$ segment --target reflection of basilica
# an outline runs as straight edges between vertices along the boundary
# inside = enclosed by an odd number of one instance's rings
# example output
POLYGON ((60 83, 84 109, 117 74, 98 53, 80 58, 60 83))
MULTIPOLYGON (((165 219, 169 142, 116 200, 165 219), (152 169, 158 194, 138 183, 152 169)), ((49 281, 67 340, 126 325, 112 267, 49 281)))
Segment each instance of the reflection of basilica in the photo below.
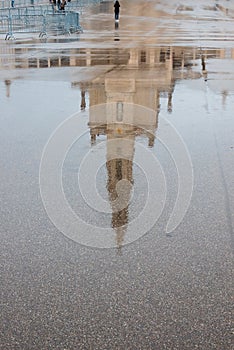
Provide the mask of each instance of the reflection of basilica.
POLYGON ((149 51, 130 50, 128 56, 127 63, 118 65, 112 70, 87 83, 83 82, 80 86, 83 97, 86 90, 89 94, 89 107, 101 104, 106 104, 104 113, 97 115, 91 107, 89 114, 89 122, 91 142, 93 145, 99 136, 105 135, 107 140, 106 161, 107 174, 108 178, 107 183, 107 187, 110 204, 112 208, 112 226, 116 233, 117 246, 121 247, 123 241, 129 218, 129 203, 131 196, 131 185, 125 187, 121 186, 117 194, 116 187, 120 180, 127 180, 128 184, 133 184, 133 169, 134 147, 135 140, 137 136, 145 137, 148 141, 148 147, 153 147, 158 123, 158 117, 160 101, 160 93, 168 93, 168 105, 171 109, 171 98, 174 86, 173 67, 173 58, 172 51, 168 50, 163 52, 159 49, 147 50, 149 51), (145 107, 143 114, 140 115, 133 110, 136 105, 145 107), (119 195, 122 201, 126 203, 125 207, 118 210, 118 204, 116 204, 119 195), (127 109, 125 105, 134 107, 127 109))
POLYGON ((133 168, 134 148, 135 138, 138 136, 146 137, 148 141, 148 146, 153 148, 158 121, 158 115, 159 97, 160 91, 171 91, 171 85, 172 81, 170 63, 170 56, 160 63, 160 57, 155 56, 156 51, 145 54, 136 50, 130 50, 128 55, 127 64, 120 64, 113 70, 102 75, 87 84, 83 82, 80 87, 83 95, 85 90, 89 92, 89 107, 101 104, 105 104, 105 112, 97 116, 91 107, 89 114, 89 125, 90 129, 91 143, 94 144, 98 136, 105 135, 107 140, 106 147, 107 188, 110 203, 112 210, 112 226, 116 233, 116 241, 118 248, 122 245, 129 218, 129 203, 131 196, 131 184, 133 184, 133 168), (140 105, 146 107, 144 115, 139 115, 134 112, 134 105, 140 105), (122 180, 126 180, 127 186, 122 182, 117 191, 117 184, 122 180), (118 195, 124 205, 119 209, 118 195), (159 75, 159 66, 164 68, 159 75), (148 108, 156 112, 148 113, 148 108), (132 103, 132 111, 130 107, 132 103))
MULTIPOLYGON (((80 81, 72 81, 72 87, 81 89, 81 110, 86 108, 86 95, 89 96, 89 107, 104 104, 104 112, 99 115, 95 114, 95 109, 90 108, 89 117, 89 123, 91 142, 93 146, 96 142, 98 137, 105 135, 107 142, 106 156, 107 182, 107 189, 112 212, 112 226, 116 233, 117 246, 120 248, 123 244, 124 236, 129 220, 129 202, 132 194, 133 172, 134 144, 137 136, 146 137, 149 147, 153 147, 157 128, 161 97, 167 97, 167 104, 168 112, 172 111, 172 100, 174 88, 176 81, 182 79, 196 79, 206 75, 206 61, 211 58, 226 58, 226 49, 216 50, 204 50, 201 55, 200 49, 177 47, 172 47, 136 49, 115 48, 111 49, 66 49, 50 55, 48 51, 42 58, 32 49, 26 47, 22 48, 4 47, 10 51, 0 56, 0 71, 6 67, 10 69, 23 68, 82 67, 88 69, 92 66, 103 66, 102 72, 94 78, 80 81), (133 110, 135 105, 140 105, 144 112, 139 115, 133 110), (121 182, 120 188, 116 185, 121 182), (34 56, 29 52, 33 50, 34 56), (193 68, 199 64, 199 68, 193 68)), ((6 76, 5 81, 7 97, 10 96, 11 81, 6 76)), ((228 55, 234 58, 234 50, 229 50, 228 55)))
MULTIPOLYGON (((148 140, 148 147, 153 147, 158 123, 158 117, 160 102, 160 96, 167 96, 168 102, 168 111, 172 110, 172 97, 174 86, 176 80, 188 78, 193 79, 200 78, 205 70, 205 54, 201 58, 201 68, 200 72, 196 72, 191 69, 191 62, 197 58, 197 52, 193 50, 189 51, 189 54, 181 50, 171 49, 159 49, 150 49, 145 51, 133 49, 129 51, 127 63, 118 65, 113 69, 88 82, 84 82, 77 84, 82 90, 82 105, 84 105, 86 91, 89 95, 89 105, 90 107, 102 104, 106 104, 105 111, 100 116, 94 113, 92 107, 89 111, 89 122, 91 143, 95 144, 98 137, 105 135, 107 142, 106 157, 107 179, 107 187, 110 204, 112 208, 112 226, 116 233, 116 238, 117 246, 120 248, 123 242, 129 219, 129 201, 131 197, 131 185, 124 189, 122 194, 116 191, 117 184, 122 180, 127 180, 129 184, 134 184, 133 175, 134 144, 136 136, 146 137, 148 140), (145 107, 145 111, 149 109, 155 113, 146 113, 140 116, 134 112, 130 113, 125 110, 126 104, 139 105, 145 107), (122 200, 126 202, 126 206, 118 210, 116 203, 119 194, 122 200)), ((77 86, 74 82, 73 87, 77 86)))

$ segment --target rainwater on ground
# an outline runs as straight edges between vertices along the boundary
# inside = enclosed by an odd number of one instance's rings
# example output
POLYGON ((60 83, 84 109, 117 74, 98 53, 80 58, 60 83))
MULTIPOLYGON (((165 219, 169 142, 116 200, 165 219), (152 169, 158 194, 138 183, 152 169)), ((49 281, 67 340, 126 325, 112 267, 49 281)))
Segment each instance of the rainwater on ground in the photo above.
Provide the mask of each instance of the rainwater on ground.
MULTIPOLYGON (((120 22, 114 23, 113 2, 105 2, 83 9, 80 17, 83 33, 61 36, 50 35, 41 40, 35 35, 15 33, 16 40, 0 40, 0 141, 1 153, 0 212, 2 297, 1 304, 1 350, 23 350, 130 349, 155 350, 170 349, 231 350, 232 291, 232 258, 234 214, 234 16, 232 10, 224 11, 213 0, 180 2, 174 1, 131 1, 121 0, 120 22), (63 190, 73 211, 90 226, 112 230, 112 249, 97 248, 93 242, 86 244, 73 239, 59 230, 49 218, 42 202, 39 184, 39 169, 44 147, 56 128, 73 115, 81 122, 77 127, 77 134, 83 135, 70 146, 63 163, 63 190), (178 165, 171 156, 173 152, 182 157, 181 144, 171 150, 161 140, 161 135, 168 135, 164 121, 171 125, 181 138, 190 157, 193 171, 193 190, 188 209, 176 229, 167 234, 166 227, 178 196, 178 165), (166 188, 164 205, 156 197, 141 222, 150 221, 160 203, 162 212, 149 230, 141 223, 139 239, 129 239, 128 229, 145 208, 150 189, 145 169, 141 164, 144 156, 136 145, 140 145, 158 159, 165 178, 166 188), (88 204, 79 188, 78 172, 86 155, 93 152, 100 165, 95 177, 97 191, 110 207, 109 213, 100 213, 88 204), (130 203, 123 209, 115 210, 116 184, 123 179, 132 185, 124 193, 130 203), (136 110, 151 111, 142 115, 126 113, 129 105, 138 106, 136 110), (95 109, 98 105, 111 106, 111 114, 109 109, 95 109), (127 141, 127 147, 123 148, 123 140, 127 141)), ((162 177, 155 175, 154 180, 160 190, 162 177)), ((92 186, 86 186, 91 199, 95 197, 92 186)), ((54 202, 54 208, 61 211, 61 202, 54 202)))

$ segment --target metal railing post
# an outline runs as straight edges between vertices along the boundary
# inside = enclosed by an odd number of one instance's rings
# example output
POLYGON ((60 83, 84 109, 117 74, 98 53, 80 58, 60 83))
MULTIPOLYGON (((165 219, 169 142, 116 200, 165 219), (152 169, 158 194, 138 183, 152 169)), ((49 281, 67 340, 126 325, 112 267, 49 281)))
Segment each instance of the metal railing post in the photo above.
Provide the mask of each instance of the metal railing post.
POLYGON ((13 38, 13 31, 12 22, 12 18, 10 15, 8 18, 8 33, 6 35, 5 40, 9 40, 12 36, 13 38))

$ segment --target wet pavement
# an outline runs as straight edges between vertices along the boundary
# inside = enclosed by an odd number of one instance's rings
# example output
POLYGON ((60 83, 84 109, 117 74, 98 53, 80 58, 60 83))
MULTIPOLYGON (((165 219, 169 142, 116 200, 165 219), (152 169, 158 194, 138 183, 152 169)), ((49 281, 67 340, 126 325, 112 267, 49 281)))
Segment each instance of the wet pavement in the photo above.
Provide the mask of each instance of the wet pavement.
MULTIPOLYGON (((234 214, 234 18, 230 2, 226 12, 225 1, 219 1, 219 6, 213 1, 195 1, 146 2, 121 0, 120 23, 114 24, 112 3, 104 2, 84 10, 81 16, 82 33, 40 40, 34 35, 21 34, 13 41, 0 40, 0 116, 1 178, 0 187, 1 277, 0 350, 18 350, 144 349, 171 349, 232 350, 233 240, 234 214), (83 134, 68 150, 63 165, 63 187, 67 200, 75 213, 92 228, 83 236, 83 231, 77 227, 74 238, 58 229, 48 216, 42 201, 39 184, 39 169, 44 147, 53 131, 70 116, 75 116, 77 132, 83 134), (193 173, 193 190, 188 209, 179 225, 169 233, 165 230, 177 198, 179 162, 185 152, 180 143, 170 150, 169 125, 181 136, 191 158, 193 173), (164 205, 160 190, 164 186, 160 168, 154 177, 157 197, 149 203, 150 209, 141 220, 139 237, 132 239, 131 225, 142 213, 152 189, 147 187, 150 176, 142 164, 144 155, 139 146, 157 158, 163 172, 167 190, 164 205), (92 208, 98 200, 90 183, 86 184, 87 196, 79 189, 77 175, 87 153, 97 159, 99 166, 96 176, 96 185, 99 193, 109 205, 110 212, 100 212, 92 208), (111 230, 111 248, 107 249, 104 242, 95 237, 87 243, 86 239, 95 228, 111 230), (120 195, 130 203, 119 210, 115 185, 124 178, 130 185, 120 195), (145 229, 156 211, 160 214, 150 229, 145 229), (137 106, 133 113, 127 113, 129 105, 137 106), (172 156, 173 152, 178 154, 178 163, 172 156)), ((52 198, 54 207, 66 229, 70 229, 73 223, 68 221, 62 203, 52 198)), ((179 189, 185 188, 187 183, 185 177, 179 189)), ((92 166, 86 174, 88 179, 93 170, 92 166)))

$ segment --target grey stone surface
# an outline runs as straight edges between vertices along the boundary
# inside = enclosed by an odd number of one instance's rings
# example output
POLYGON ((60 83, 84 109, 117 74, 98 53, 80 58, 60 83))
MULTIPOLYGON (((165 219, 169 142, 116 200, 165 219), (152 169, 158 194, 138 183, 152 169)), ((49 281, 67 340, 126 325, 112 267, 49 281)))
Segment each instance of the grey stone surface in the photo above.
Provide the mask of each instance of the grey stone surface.
MULTIPOLYGON (((234 66, 233 19, 212 9, 213 1, 208 1, 209 9, 204 8, 201 1, 187 3, 178 10, 174 0, 163 7, 163 3, 126 2, 122 0, 121 14, 118 33, 113 28, 112 5, 101 12, 99 7, 95 7, 85 14, 87 28, 82 36, 62 39, 58 42, 51 37, 46 44, 33 39, 8 43, 1 41, 0 96, 1 109, 0 120, 0 158, 1 176, 0 187, 1 279, 0 350, 82 350, 136 350, 176 350, 232 350, 233 281, 234 167, 234 66), (180 133, 190 153, 194 170, 194 188, 190 206, 181 224, 169 236, 164 231, 176 197, 177 183, 175 166, 156 137, 153 149, 165 171, 168 189, 166 205, 161 216, 152 229, 135 242, 118 249, 97 249, 83 246, 69 239, 56 229, 48 217, 42 203, 39 187, 39 167, 43 148, 50 135, 61 122, 80 109, 81 101, 80 93, 85 83, 87 105, 104 94, 105 79, 129 79, 135 77, 140 92, 135 101, 141 102, 150 95, 155 83, 160 93, 160 104, 158 118, 166 117, 180 133), (132 46, 140 56, 142 51, 163 53, 168 45, 180 63, 184 52, 186 66, 173 67, 173 79, 168 82, 165 74, 159 73, 163 68, 145 71, 143 63, 133 69, 128 60, 132 46), (81 67, 80 63, 51 68, 29 68, 27 58, 40 59, 70 57, 90 60, 90 53, 87 49, 91 50, 92 64, 81 67), (173 89, 172 110, 168 110, 169 87, 173 89), (202 72, 200 52, 206 55, 206 70, 202 72), (120 42, 113 40, 119 34, 120 42), (161 33, 160 39, 152 36, 161 33), (155 4, 156 14, 151 11, 155 4)), ((65 163, 64 187, 68 198, 75 211, 85 218, 101 226, 110 225, 110 219, 87 208, 77 190, 77 171, 80 159, 77 151, 91 147, 88 137, 82 145, 75 145, 65 163)), ((138 214, 142 207, 140 194, 145 194, 141 173, 136 171, 137 200, 133 201, 130 218, 138 214)), ((106 196, 102 171, 97 179, 106 196)), ((88 112, 83 110, 83 118, 88 121, 88 112)), ((140 142, 147 142, 141 135, 140 142)))

